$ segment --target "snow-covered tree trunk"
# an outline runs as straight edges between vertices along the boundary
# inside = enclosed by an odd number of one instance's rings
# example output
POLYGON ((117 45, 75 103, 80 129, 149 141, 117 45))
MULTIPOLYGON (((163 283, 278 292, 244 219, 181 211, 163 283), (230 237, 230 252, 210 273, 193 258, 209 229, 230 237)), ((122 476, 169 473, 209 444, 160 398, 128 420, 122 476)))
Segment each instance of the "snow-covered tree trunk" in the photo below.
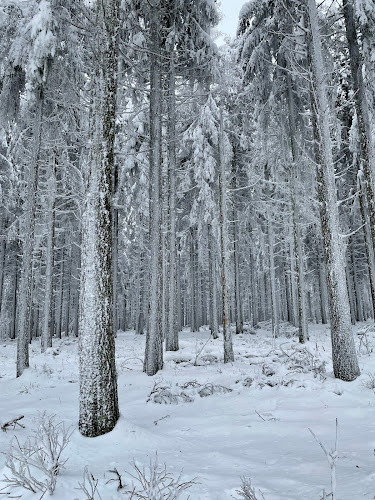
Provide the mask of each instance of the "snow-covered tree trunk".
POLYGON ((194 232, 194 228, 191 228, 190 231, 190 298, 191 328, 192 332, 193 332, 198 330, 197 325, 196 296, 196 284, 195 275, 196 277, 195 268, 195 249, 194 232))
POLYGON ((177 325, 177 329, 178 331, 182 330, 183 324, 182 304, 181 303, 182 298, 181 295, 181 274, 180 257, 181 256, 177 255, 176 266, 176 276, 177 282, 176 286, 177 290, 176 297, 176 307, 177 325))
MULTIPOLYGON (((240 252, 239 243, 238 220, 237 202, 235 198, 231 199, 232 205, 232 213, 233 235, 233 262, 234 284, 234 313, 236 325, 236 334, 239 334, 243 332, 242 303, 241 298, 240 270, 239 267, 239 256, 240 252)), ((232 170, 231 174, 232 176, 232 189, 235 194, 237 190, 236 153, 236 149, 234 145, 233 149, 232 170)))
POLYGON ((258 302, 257 278, 255 252, 253 240, 251 237, 249 244, 249 250, 250 282, 249 293, 251 297, 250 300, 251 322, 251 326, 256 327, 259 321, 258 302))
POLYGON ((327 285, 326 266, 323 254, 319 243, 317 244, 318 266, 319 290, 320 298, 319 296, 320 302, 320 311, 321 319, 323 324, 328 324, 328 300, 327 285))
POLYGON ((36 95, 35 112, 35 116, 33 122, 33 147, 30 162, 28 167, 27 190, 24 213, 23 235, 21 277, 19 283, 17 325, 17 367, 16 374, 18 378, 29 365, 30 320, 31 301, 32 293, 32 273, 33 251, 35 227, 36 201, 38 181, 38 172, 40 157, 44 98, 42 89, 37 97, 36 95))
POLYGON ((357 315, 356 320, 361 322, 364 321, 362 310, 360 294, 359 289, 359 282, 357 270, 357 262, 354 243, 352 238, 350 238, 351 260, 352 267, 353 273, 353 279, 355 291, 356 311, 357 315))
MULTIPOLYGON (((363 222, 369 226, 366 236, 366 244, 372 248, 367 249, 370 272, 370 282, 373 301, 373 307, 375 307, 375 268, 374 259, 375 237, 375 198, 374 187, 375 176, 374 167, 375 169, 374 149, 371 128, 370 112, 366 95, 366 88, 363 77, 363 64, 358 41, 357 31, 355 23, 353 0, 343 0, 343 9, 350 60, 351 76, 353 91, 353 96, 357 118, 361 156, 361 160, 358 164, 359 169, 358 174, 361 186, 363 199, 365 197, 368 213, 368 221, 366 218, 363 222)), ((362 198, 360 203, 365 203, 362 198)))
POLYGON ((271 211, 267 208, 267 232, 268 236, 269 258, 270 279, 271 295, 271 307, 272 329, 273 334, 275 338, 279 337, 280 333, 279 303, 279 299, 277 289, 276 273, 274 251, 274 232, 271 211))
POLYGON ((210 223, 207 228, 208 250, 209 289, 209 318, 211 333, 214 339, 218 338, 218 328, 217 305, 216 278, 216 258, 215 251, 213 243, 213 237, 212 233, 213 229, 210 223))
POLYGON ((359 195, 360 212, 364 226, 363 230, 365 245, 365 250, 367 262, 371 294, 373 311, 375 311, 375 259, 373 242, 372 237, 371 222, 370 222, 368 202, 365 176, 363 175, 363 171, 359 170, 357 177, 357 180, 359 195))
POLYGON ((348 295, 350 308, 351 320, 352 324, 355 325, 356 323, 357 312, 356 309, 355 294, 354 285, 350 268, 351 267, 351 263, 347 262, 345 270, 346 274, 347 287, 348 291, 348 295))
POLYGON ((115 335, 113 321, 113 310, 112 223, 114 152, 117 80, 119 16, 119 0, 103 0, 97 7, 97 18, 98 37, 96 47, 100 59, 94 62, 95 67, 93 87, 93 138, 90 150, 88 187, 83 225, 79 338, 80 388, 79 430, 84 436, 93 437, 107 433, 113 429, 119 417, 116 368, 115 363, 115 335))
MULTIPOLYGON (((112 263, 113 269, 112 273, 113 285, 113 322, 114 334, 117 335, 118 326, 118 308, 119 310, 118 303, 118 252, 119 230, 119 215, 118 210, 112 202, 112 226, 113 224, 112 233, 112 263)), ((117 192, 118 177, 117 170, 113 164, 112 194, 117 192)))
MULTIPOLYGON (((7 218, 5 213, 5 209, 0 209, 0 306, 2 302, 4 279, 5 269, 5 265, 6 237, 5 233, 7 224, 7 218)), ((2 202, 2 198, 0 195, 0 199, 2 202)))
POLYGON ((323 59, 323 52, 318 20, 316 0, 306 0, 308 16, 311 30, 311 39, 312 81, 315 100, 312 113, 316 113, 315 126, 315 143, 318 138, 320 143, 315 145, 315 160, 318 165, 318 172, 319 194, 321 221, 324 244, 324 252, 327 265, 327 283, 329 295, 329 309, 330 315, 333 365, 335 377, 348 381, 354 380, 360 374, 351 325, 350 313, 345 272, 345 263, 343 241, 340 235, 334 164, 330 131, 330 111, 327 94, 326 71, 323 59))
POLYGON ((135 321, 135 330, 137 334, 143 333, 142 316, 141 291, 141 267, 142 263, 141 258, 141 252, 139 250, 137 260, 137 266, 136 285, 135 290, 136 288, 136 294, 135 301, 136 299, 135 321))
POLYGON ((296 273, 296 258, 294 236, 294 226, 293 221, 290 225, 289 249, 290 257, 290 264, 291 278, 290 276, 291 288, 292 309, 293 315, 293 325, 298 327, 298 307, 297 296, 296 273))
POLYGON ((225 162, 224 149, 224 132, 223 113, 220 109, 219 147, 218 155, 219 185, 219 214, 220 236, 221 268, 222 302, 222 319, 223 329, 224 351, 224 363, 235 361, 234 358, 230 320, 230 312, 228 282, 228 233, 227 210, 227 188, 225 162))
POLYGON ((47 187, 48 191, 47 196, 47 217, 46 226, 47 230, 46 253, 46 265, 45 288, 45 296, 43 310, 41 341, 41 351, 44 352, 47 347, 52 347, 52 325, 51 319, 53 292, 53 280, 54 248, 55 204, 56 190, 55 167, 55 156, 56 152, 54 152, 53 156, 49 163, 47 183, 47 187))
POLYGON ((287 81, 287 89, 288 111, 292 161, 290 176, 291 190, 292 221, 293 223, 293 238, 295 259, 297 303, 298 315, 299 342, 304 343, 308 338, 308 332, 306 316, 304 281, 302 240, 299 222, 299 205, 297 185, 297 173, 296 164, 298 157, 298 148, 296 134, 296 114, 291 77, 288 70, 286 77, 287 81))
POLYGON ((169 262, 168 285, 168 309, 167 314, 168 316, 166 338, 166 351, 176 351, 179 349, 176 319, 176 108, 175 85, 175 79, 174 56, 172 52, 169 68, 168 103, 167 141, 168 145, 168 238, 169 262))
POLYGON ((160 228, 161 220, 160 192, 161 188, 161 168, 162 150, 161 123, 162 103, 160 45, 160 17, 159 13, 160 5, 159 0, 153 0, 149 2, 150 14, 150 37, 151 41, 150 62, 150 179, 150 277, 149 310, 144 366, 144 371, 147 375, 152 376, 163 367, 163 333, 160 329, 160 308, 161 304, 160 295, 162 294, 161 281, 161 232, 160 228))
POLYGON ((62 328, 62 316, 64 293, 64 283, 65 261, 65 249, 62 247, 60 255, 59 278, 59 282, 57 298, 55 308, 56 312, 55 321, 55 330, 57 338, 61 338, 62 328))

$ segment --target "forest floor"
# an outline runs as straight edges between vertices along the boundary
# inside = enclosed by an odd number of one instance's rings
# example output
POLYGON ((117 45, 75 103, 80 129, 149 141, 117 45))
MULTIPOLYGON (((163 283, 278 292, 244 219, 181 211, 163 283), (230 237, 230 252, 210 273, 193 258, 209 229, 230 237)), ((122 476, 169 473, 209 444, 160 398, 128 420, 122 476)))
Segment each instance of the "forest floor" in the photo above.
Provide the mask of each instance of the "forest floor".
MULTIPOLYGON (((180 336, 180 351, 165 354, 165 367, 159 374, 149 378, 141 371, 145 338, 131 331, 119 333, 116 344, 119 395, 121 416, 116 428, 109 434, 96 438, 83 438, 77 430, 79 389, 77 341, 73 338, 55 339, 53 348, 41 355, 37 341, 31 345, 30 367, 19 379, 15 378, 16 342, 2 342, 0 353, 0 423, 22 415, 25 428, 17 427, 0 433, 0 478, 11 473, 4 465, 7 451, 14 436, 22 444, 37 426, 38 415, 45 412, 74 429, 63 456, 68 460, 58 476, 54 498, 58 500, 85 500, 90 497, 79 488, 86 467, 98 483, 95 499, 109 500, 128 499, 132 481, 127 472, 134 473, 131 462, 145 468, 156 457, 176 479, 183 470, 180 482, 193 480, 197 483, 180 496, 194 500, 228 500, 241 497, 238 492, 242 477, 250 477, 258 500, 319 500, 323 491, 331 492, 330 468, 322 449, 308 429, 312 430, 329 452, 334 447, 336 419, 338 420, 337 500, 375 499, 375 333, 371 327, 367 334, 368 346, 360 345, 359 331, 366 325, 357 325, 354 330, 362 375, 350 384, 333 378, 329 330, 324 325, 310 325, 310 341, 302 346, 290 335, 291 329, 285 325, 283 335, 275 341, 265 323, 254 334, 233 335, 235 358, 234 364, 223 364, 222 339, 212 340, 207 329, 196 333, 184 330, 180 336), (117 491, 118 482, 112 480, 114 467, 128 486, 117 491)), ((42 494, 21 489, 2 490, 0 498, 40 499, 42 494)))

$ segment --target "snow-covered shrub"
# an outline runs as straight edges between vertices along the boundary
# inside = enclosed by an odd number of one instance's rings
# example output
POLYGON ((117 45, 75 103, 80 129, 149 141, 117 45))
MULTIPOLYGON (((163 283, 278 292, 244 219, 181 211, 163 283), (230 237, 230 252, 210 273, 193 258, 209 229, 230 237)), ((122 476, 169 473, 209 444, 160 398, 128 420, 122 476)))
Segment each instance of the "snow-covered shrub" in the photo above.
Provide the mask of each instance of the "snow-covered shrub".
POLYGON ((246 377, 243 381, 242 384, 245 387, 251 387, 253 383, 254 379, 250 377, 246 377))
POLYGON ((272 367, 268 365, 264 364, 262 368, 262 374, 266 376, 266 377, 270 377, 274 375, 275 375, 275 369, 272 367))
POLYGON ((316 355, 312 353, 305 347, 301 349, 297 347, 294 352, 290 355, 287 360, 287 366, 289 370, 306 373, 313 372, 315 379, 318 375, 322 378, 326 372, 326 362, 319 359, 316 355))
POLYGON ((216 393, 223 393, 232 392, 232 389, 230 389, 220 385, 215 385, 210 383, 206 383, 198 392, 198 394, 202 397, 206 397, 216 393))
POLYGON ((62 459, 62 454, 69 442, 72 431, 70 428, 66 428, 63 422, 56 423, 54 415, 47 415, 44 412, 40 417, 38 423, 37 428, 24 444, 21 444, 16 437, 12 442, 10 448, 7 454, 5 466, 10 470, 9 476, 4 474, 3 482, 9 487, 22 487, 35 493, 38 491, 53 493, 56 485, 56 477, 66 461, 62 459))
POLYGON ((367 388, 372 390, 375 391, 375 374, 373 373, 369 373, 367 374, 368 378, 367 380, 362 382, 362 385, 367 388))
MULTIPOLYGON (((117 490, 122 492, 125 500, 175 500, 182 499, 182 494, 193 485, 195 484, 194 479, 186 482, 181 482, 182 473, 175 479, 172 474, 168 472, 165 464, 159 466, 157 453, 155 459, 150 459, 150 463, 148 467, 140 467, 133 461, 131 464, 132 470, 127 473, 131 486, 123 481, 122 477, 116 468, 108 472, 115 473, 116 478, 108 480, 106 484, 114 481, 118 482, 117 490)), ((102 500, 107 497, 101 495, 98 489, 98 481, 86 467, 84 471, 82 483, 79 483, 78 489, 85 494, 84 499, 74 499, 77 500, 102 500)))
POLYGON ((357 336, 359 340, 358 350, 357 351, 359 355, 363 353, 370 355, 373 351, 373 347, 372 349, 369 344, 368 334, 370 333, 374 333, 374 325, 370 324, 372 325, 367 325, 357 331, 357 336))
POLYGON ((148 397, 147 402, 151 401, 155 403, 162 404, 177 404, 180 402, 192 402, 193 398, 184 392, 183 391, 176 394, 172 392, 170 385, 166 385, 156 381, 148 397))
POLYGON ((181 498, 182 493, 195 484, 194 479, 186 482, 181 482, 181 474, 175 479, 167 470, 166 465, 159 465, 157 454, 155 459, 150 459, 150 463, 148 468, 142 467, 141 469, 134 461, 132 464, 132 472, 128 473, 133 480, 132 489, 126 493, 131 495, 127 498, 134 500, 138 499, 145 500, 176 500, 181 498))
MULTIPOLYGON (((202 355, 201 360, 203 365, 208 365, 216 363, 218 363, 218 359, 217 356, 211 354, 207 354, 203 356, 202 355)), ((197 362, 197 366, 199 366, 199 362, 197 362)))
POLYGON ((255 493, 255 489, 252 487, 250 478, 242 477, 241 478, 242 483, 240 489, 236 491, 239 496, 240 494, 240 499, 247 500, 258 500, 255 493))
POLYGON ((85 467, 83 475, 83 479, 82 483, 79 483, 79 487, 78 489, 82 491, 85 495, 84 500, 103 500, 98 490, 98 480, 94 478, 94 477, 87 467, 85 467))
POLYGON ((280 324, 280 334, 285 337, 288 338, 298 337, 298 328, 288 323, 284 323, 280 324))

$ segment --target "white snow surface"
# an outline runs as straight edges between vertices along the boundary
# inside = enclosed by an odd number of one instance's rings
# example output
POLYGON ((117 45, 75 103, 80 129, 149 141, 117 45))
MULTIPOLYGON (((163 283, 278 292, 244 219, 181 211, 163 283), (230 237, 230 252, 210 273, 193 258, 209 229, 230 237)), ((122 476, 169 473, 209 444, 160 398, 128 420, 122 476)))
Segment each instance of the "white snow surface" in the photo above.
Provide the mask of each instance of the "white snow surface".
MULTIPOLYGON (((177 478, 181 470, 183 482, 195 478, 196 484, 180 497, 195 500, 228 500, 241 497, 236 493, 241 483, 240 476, 250 477, 259 499, 272 500, 319 500, 323 490, 330 492, 330 469, 323 451, 307 429, 312 429, 328 450, 334 446, 336 417, 339 425, 337 473, 337 500, 373 499, 375 494, 375 392, 368 386, 368 374, 375 373, 375 353, 368 354, 362 347, 359 359, 362 376, 353 382, 343 382, 333 378, 330 356, 331 348, 328 328, 322 325, 310 325, 310 341, 302 347, 295 338, 281 337, 274 340, 265 325, 254 334, 233 335, 235 362, 224 365, 222 338, 209 340, 209 331, 203 328, 196 334, 185 329, 180 335, 180 351, 165 354, 165 368, 152 378, 142 372, 145 338, 131 331, 119 333, 116 342, 119 397, 121 416, 116 428, 109 434, 95 438, 85 438, 75 429, 63 457, 68 460, 58 476, 54 499, 59 500, 85 499, 85 495, 78 488, 86 465, 98 482, 98 489, 103 500, 114 500, 128 498, 116 488, 117 482, 106 482, 114 476, 107 471, 116 467, 125 483, 131 486, 131 478, 126 474, 133 459, 140 466, 147 466, 157 451, 159 461, 177 478), (147 401, 156 382, 169 388, 174 395, 183 393, 194 401, 186 402, 179 398, 177 403, 167 404, 147 401), (182 385, 196 380, 201 387, 182 389, 182 385), (210 393, 213 386, 218 390, 212 395, 200 397, 199 392, 207 383, 203 394, 210 393), (318 373, 323 360, 327 363, 325 374, 318 373), (196 367, 193 362, 204 345, 196 367)), ((30 366, 19 379, 15 378, 16 341, 2 342, 0 353, 0 424, 21 415, 26 416, 22 421, 26 427, 0 433, 0 452, 6 452, 14 435, 22 444, 33 431, 39 413, 55 414, 58 421, 77 427, 78 415, 78 341, 72 337, 54 341, 54 347, 42 355, 37 341, 31 345, 30 366)), ((22 489, 12 491, 12 495, 21 495, 24 500, 40 498, 41 493, 34 494, 22 489)), ((0 479, 10 471, 4 467, 5 455, 0 453, 0 479)), ((368 334, 370 349, 375 346, 375 332, 368 334)), ((355 335, 358 349, 359 338, 355 335)))

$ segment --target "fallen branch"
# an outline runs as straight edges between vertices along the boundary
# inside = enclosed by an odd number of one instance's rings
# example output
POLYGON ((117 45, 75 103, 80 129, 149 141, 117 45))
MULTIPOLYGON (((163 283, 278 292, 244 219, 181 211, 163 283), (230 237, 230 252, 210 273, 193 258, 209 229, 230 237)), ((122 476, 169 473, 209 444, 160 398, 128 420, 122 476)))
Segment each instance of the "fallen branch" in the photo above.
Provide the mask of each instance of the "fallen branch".
POLYGON ((25 428, 25 426, 23 424, 19 423, 20 420, 24 418, 24 416, 22 415, 20 416, 15 418, 4 423, 1 427, 2 431, 4 432, 8 431, 6 430, 12 426, 14 430, 17 425, 23 428, 25 428))

